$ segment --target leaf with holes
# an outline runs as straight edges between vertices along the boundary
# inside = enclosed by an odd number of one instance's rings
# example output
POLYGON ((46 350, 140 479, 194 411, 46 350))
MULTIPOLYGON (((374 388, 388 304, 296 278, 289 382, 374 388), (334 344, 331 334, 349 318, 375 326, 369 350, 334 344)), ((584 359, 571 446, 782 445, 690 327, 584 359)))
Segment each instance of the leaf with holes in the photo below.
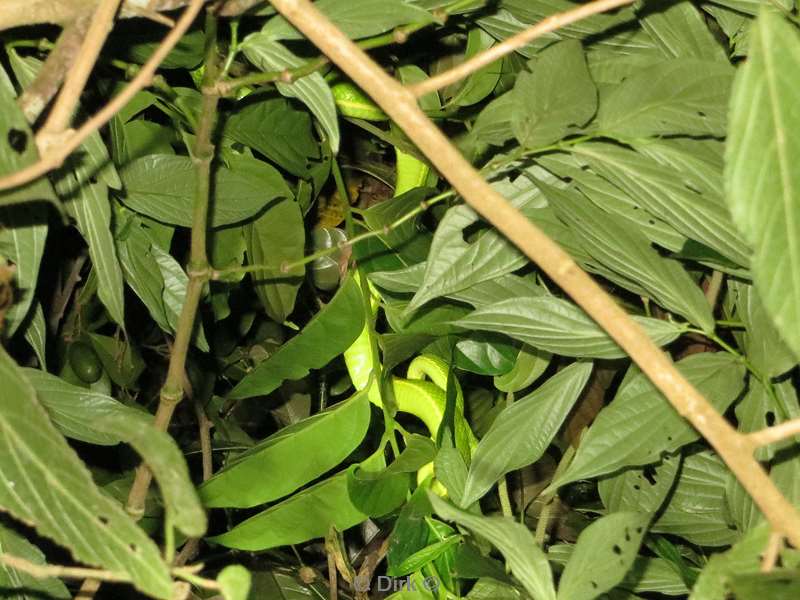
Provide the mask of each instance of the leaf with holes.
POLYGON ((636 557, 650 519, 649 515, 632 512, 618 512, 600 518, 583 530, 578 538, 575 548, 562 574, 559 584, 558 596, 559 600, 592 600, 607 591, 622 581, 636 557))

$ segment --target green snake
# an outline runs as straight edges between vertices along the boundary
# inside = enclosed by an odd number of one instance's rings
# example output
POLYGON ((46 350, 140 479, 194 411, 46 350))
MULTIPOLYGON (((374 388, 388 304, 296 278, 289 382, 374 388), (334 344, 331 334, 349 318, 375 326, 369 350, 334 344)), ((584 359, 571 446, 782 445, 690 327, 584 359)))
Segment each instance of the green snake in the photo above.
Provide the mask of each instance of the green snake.
MULTIPOLYGON (((391 377, 391 383, 398 411, 408 413, 420 419, 435 440, 444 416, 446 405, 446 390, 449 367, 445 361, 433 355, 420 355, 412 360, 408 367, 405 378, 391 377)), ((367 321, 358 338, 344 353, 345 362, 352 381, 358 391, 370 386, 367 393, 369 400, 379 408, 383 408, 380 385, 371 375, 375 367, 371 339, 380 299, 371 286, 367 321)), ((356 87, 349 83, 339 83, 332 88, 337 107, 343 115, 373 121, 388 120, 387 116, 356 87)), ((395 197, 426 184, 430 169, 425 163, 395 147, 397 161, 396 174, 395 197)), ((454 431, 455 445, 467 463, 478 442, 464 416, 464 402, 462 390, 456 380, 456 400, 454 420, 454 431)), ((432 466, 428 464, 417 474, 421 477, 431 472, 432 466)))

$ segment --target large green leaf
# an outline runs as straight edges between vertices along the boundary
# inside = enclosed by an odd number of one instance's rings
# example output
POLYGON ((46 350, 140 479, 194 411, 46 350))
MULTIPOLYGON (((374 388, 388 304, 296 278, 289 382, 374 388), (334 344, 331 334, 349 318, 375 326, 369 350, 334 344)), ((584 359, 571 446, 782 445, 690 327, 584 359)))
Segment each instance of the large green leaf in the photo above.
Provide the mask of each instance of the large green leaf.
POLYGON ((640 11, 640 23, 643 29, 648 32, 667 58, 694 58, 727 62, 727 58, 724 47, 715 37, 706 23, 703 14, 690 2, 669 3, 665 1, 649 4, 640 11))
MULTIPOLYGON (((570 302, 551 296, 512 298, 481 308, 454 322, 458 327, 498 332, 552 353, 567 356, 601 358, 617 358, 625 356, 624 352, 599 326, 578 307, 570 302)), ((633 317, 659 346, 668 344, 682 334, 683 328, 677 324, 644 317, 633 317)))
MULTIPOLYGON (((297 99, 304 103, 319 121, 328 138, 328 142, 333 152, 338 153, 340 138, 337 112, 332 92, 320 73, 314 72, 293 81, 291 84, 276 82, 277 89, 284 96, 297 99)), ((245 39, 241 46, 246 57, 262 71, 280 71, 300 67, 305 63, 285 47, 273 39, 271 35, 259 32, 252 34, 245 39)))
POLYGON ((555 600, 556 596, 551 569, 545 554, 537 544, 531 532, 523 525, 509 518, 493 517, 485 517, 461 510, 444 500, 429 492, 429 500, 437 514, 446 519, 450 519, 467 528, 492 543, 502 554, 511 572, 520 582, 531 596, 537 600, 555 600))
POLYGON ((595 172, 620 187, 639 203, 646 210, 674 227, 682 234, 715 250, 738 265, 747 266, 750 259, 747 245, 733 227, 730 215, 718 190, 707 190, 707 184, 697 174, 648 157, 628 149, 605 143, 587 143, 574 146, 573 150, 592 167, 595 172))
MULTIPOLYGON (((610 473, 627 466, 649 464, 658 461, 662 454, 671 452, 699 438, 699 434, 684 418, 680 416, 643 373, 629 373, 611 404, 603 409, 582 439, 575 457, 569 467, 551 486, 558 487, 572 481, 610 473)), ((678 370, 722 414, 743 390, 745 367, 734 357, 724 353, 701 353, 692 355, 676 363, 678 370)))
POLYGON ((633 512, 618 512, 597 519, 581 532, 573 552, 563 572, 559 583, 558 598, 562 600, 592 600, 621 582, 632 565, 647 529, 650 515, 633 512))
POLYGON ((320 368, 342 353, 353 343, 363 329, 365 316, 361 290, 354 278, 349 278, 344 283, 329 304, 322 309, 306 326, 301 332, 282 346, 271 356, 246 375, 228 395, 229 398, 243 398, 268 394, 274 390, 286 379, 301 379, 312 369, 320 368))
POLYGON ((246 508, 278 499, 294 491, 336 466, 350 454, 363 439, 370 421, 369 404, 365 393, 360 393, 326 411, 302 420, 277 432, 232 461, 199 488, 204 505, 211 507, 235 507, 246 508), (297 457, 304 457, 298 464, 297 457), (262 476, 269 472, 269 477, 262 476))
POLYGON ((540 458, 552 441, 587 381, 592 369, 592 363, 573 363, 550 379, 532 393, 520 399, 497 415, 490 428, 480 441, 473 453, 461 506, 469 506, 486 493, 504 474, 535 462, 540 458))
POLYGON ((409 305, 409 310, 415 310, 432 299, 464 290, 478 283, 489 280, 511 272, 526 264, 527 259, 500 234, 493 230, 484 232, 476 242, 470 244, 464 241, 464 230, 478 222, 478 215, 469 206, 463 205, 450 209, 437 227, 431 246, 422 283, 409 305))
MULTIPOLYGON (((332 525, 341 531, 362 522, 369 517, 352 502, 349 489, 347 472, 342 472, 294 495, 286 500, 240 523, 230 531, 218 536, 213 537, 208 540, 227 547, 256 551, 291 544, 296 544, 327 535, 332 525)), ((402 502, 406 495, 406 489, 400 489, 401 494, 396 494, 395 502, 402 502)), ((390 478, 389 485, 394 482, 390 478)))
POLYGON ((23 373, 35 390, 39 400, 47 411, 54 424, 68 437, 91 443, 109 445, 125 442, 131 445, 144 459, 153 473, 161 489, 162 495, 176 527, 187 535, 198 537, 205 532, 206 518, 190 479, 184 458, 172 437, 154 428, 150 414, 126 406, 110 397, 69 383, 51 374, 34 369, 23 369, 23 373))
MULTIPOLYGON (((36 578, 26 572, 14 568, 4 564, 0 564, 0 594, 4 600, 36 600, 44 598, 51 600, 71 599, 72 595, 62 581, 55 577, 36 578)), ((41 550, 32 544, 25 537, 0 523, 0 554, 6 554, 26 560, 37 565, 46 565, 45 557, 41 550)))
POLYGON ((601 479, 598 484, 598 490, 604 505, 609 512, 630 511, 648 514, 655 514, 672 488, 681 463, 680 455, 665 455, 660 462, 653 466, 649 465, 642 467, 629 467, 601 479))
POLYGON ((731 124, 727 148, 725 171, 726 197, 736 225, 753 247, 753 276, 756 290, 779 332, 797 356, 800 356, 800 249, 800 171, 797 166, 800 155, 800 140, 794 133, 800 125, 800 90, 796 84, 800 74, 800 36, 796 27, 774 11, 763 8, 752 30, 750 56, 737 74, 731 107, 731 124))
MULTIPOLYGON (((354 39, 374 36, 399 26, 412 23, 417 24, 429 24, 433 19, 430 13, 404 0, 360 0, 357 4, 347 0, 321 0, 315 3, 315 7, 328 17, 347 36, 354 39)), ((305 38, 281 16, 275 16, 261 29, 264 35, 276 40, 294 39, 295 40, 305 38)))
POLYGON ((652 248, 648 239, 640 232, 617 222, 614 218, 592 205, 583 197, 569 189, 563 190, 540 184, 545 194, 555 207, 558 214, 575 232, 582 246, 594 258, 623 277, 644 288, 662 306, 683 316, 706 331, 713 331, 715 323, 709 304, 700 288, 684 269, 680 263, 662 256, 652 248))
POLYGON ((62 177, 56 184, 56 190, 65 202, 67 210, 74 219, 89 248, 89 253, 98 281, 98 295, 114 321, 124 329, 124 287, 122 274, 111 229, 111 209, 109 195, 109 181, 119 187, 119 179, 100 136, 96 131, 81 147, 85 155, 78 158, 61 172, 62 177))
MULTIPOLYGON (((125 194, 122 199, 128 207, 161 222, 191 228, 196 181, 196 169, 190 157, 159 154, 152 154, 133 161, 122 170, 122 178, 125 188, 125 194)), ((235 157, 229 167, 217 166, 214 171, 209 221, 211 227, 219 227, 246 220, 256 214, 276 198, 292 198, 293 194, 277 170, 265 162, 244 155, 235 157)))
POLYGON ((304 267, 298 267, 285 274, 279 269, 284 262, 289 263, 303 259, 305 246, 305 232, 302 213, 298 204, 293 200, 283 200, 269 206, 265 212, 244 228, 249 264, 266 265, 269 269, 253 272, 252 276, 256 292, 268 316, 278 323, 282 323, 293 311, 297 294, 303 279, 304 267))
POLYGON ((96 487, 87 468, 54 427, 36 398, 35 390, 4 350, 0 348, 0 372, 4 385, 4 397, 10 400, 0 403, 0 443, 4 447, 0 464, 0 508, 17 518, 36 527, 39 533, 70 549, 76 560, 126 575, 138 589, 152 596, 166 600, 172 597, 172 587, 168 569, 162 560, 159 549, 122 509, 119 504, 96 487))
POLYGON ((288 100, 271 95, 261 98, 252 94, 242 101, 242 106, 226 120, 223 132, 227 136, 256 150, 293 174, 308 177, 308 159, 318 157, 319 152, 312 134, 311 119, 307 112, 292 107, 288 100))
POLYGON ((687 57, 669 60, 640 70, 613 89, 601 99, 597 120, 597 128, 605 134, 612 136, 619 136, 623 139, 668 134, 678 134, 722 136, 726 133, 727 108, 730 89, 733 79, 734 71, 727 62, 694 59, 687 57))
POLYGON ((727 508, 726 489, 729 472, 720 458, 708 450, 685 458, 675 485, 663 509, 651 528, 651 532, 666 533, 679 536, 693 543, 703 546, 725 546, 734 542, 742 535, 736 528, 727 508))
POLYGON ((573 130, 587 123, 594 115, 597 108, 597 90, 589 75, 580 41, 568 40, 549 47, 538 55, 532 74, 524 71, 518 75, 513 92, 511 124, 515 136, 522 146, 532 148, 546 146, 560 139, 573 130))

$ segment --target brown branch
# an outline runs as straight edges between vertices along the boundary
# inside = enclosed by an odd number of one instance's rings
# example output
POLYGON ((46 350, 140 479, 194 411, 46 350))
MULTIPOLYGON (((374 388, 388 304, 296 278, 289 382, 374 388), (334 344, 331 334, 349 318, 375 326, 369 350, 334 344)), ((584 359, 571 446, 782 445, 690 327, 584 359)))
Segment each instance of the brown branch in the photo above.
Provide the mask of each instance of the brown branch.
POLYGON ((78 55, 82 42, 85 37, 91 21, 91 14, 78 16, 72 23, 65 26, 35 79, 24 91, 18 99, 18 104, 28 122, 33 124, 44 109, 57 92, 65 76, 78 55))
POLYGON ((416 96, 387 74, 339 30, 307 0, 270 0, 277 10, 335 63, 387 113, 473 208, 500 231, 532 260, 603 328, 627 353, 671 403, 711 444, 752 497, 776 531, 784 534, 795 546, 800 547, 800 516, 792 505, 784 498, 752 455, 752 447, 678 371, 667 355, 651 341, 644 331, 592 278, 579 268, 572 258, 487 183, 425 115, 416 103, 416 96))
POLYGON ((86 84, 108 35, 113 27, 114 19, 119 7, 121 0, 101 0, 96 10, 91 17, 91 22, 79 51, 77 58, 67 74, 62 88, 52 108, 44 125, 37 135, 37 141, 40 152, 44 155, 48 145, 47 141, 52 134, 59 134, 68 128, 78 103, 80 95, 86 84))
POLYGON ((0 179, 0 190, 16 187, 29 182, 60 166, 67 157, 91 134, 104 125, 133 98, 136 93, 149 84, 155 72, 160 64, 188 29, 203 6, 204 0, 191 0, 190 4, 181 16, 176 25, 162 41, 160 45, 129 84, 103 108, 87 121, 76 131, 61 141, 59 145, 52 148, 34 164, 0 179))
MULTIPOLYGON (((215 150, 211 137, 214 130, 219 97, 213 90, 218 71, 216 36, 216 18, 208 11, 206 17, 206 37, 205 70, 203 80, 203 97, 192 157, 196 172, 196 180, 190 248, 189 280, 186 295, 179 318, 165 382, 161 390, 159 402, 153 425, 160 431, 166 431, 176 407, 183 397, 183 382, 185 375, 186 360, 204 286, 207 278, 203 275, 209 271, 206 236, 210 188, 211 164, 215 150)), ((143 514, 146 495, 152 479, 151 471, 143 464, 138 467, 127 500, 126 509, 133 517, 139 517, 143 514)), ((199 8, 203 0, 195 0, 199 8)))
POLYGON ((773 531, 770 535, 767 545, 763 552, 760 570, 761 572, 766 573, 772 571, 775 566, 784 543, 784 536, 781 534, 773 531))
POLYGON ((800 435, 800 418, 791 420, 757 431, 749 433, 746 436, 750 443, 756 448, 778 442, 793 436, 800 435))
POLYGON ((526 45, 536 39, 570 24, 596 14, 609 11, 632 3, 635 0, 595 0, 570 10, 555 14, 548 17, 527 29, 480 53, 450 69, 415 84, 406 87, 418 98, 457 82, 486 66, 526 45))

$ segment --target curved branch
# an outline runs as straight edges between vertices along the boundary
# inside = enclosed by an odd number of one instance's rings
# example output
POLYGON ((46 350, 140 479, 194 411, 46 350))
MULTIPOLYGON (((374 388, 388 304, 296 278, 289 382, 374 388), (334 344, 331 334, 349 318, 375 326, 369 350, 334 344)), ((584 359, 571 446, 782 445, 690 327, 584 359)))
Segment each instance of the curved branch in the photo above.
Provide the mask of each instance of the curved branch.
POLYGON ((529 257, 567 293, 625 350, 670 402, 711 444, 755 501, 775 530, 783 534, 796 546, 800 547, 800 514, 781 494, 752 454, 752 446, 746 438, 735 430, 677 370, 669 358, 594 280, 577 266, 573 259, 488 184, 417 106, 416 96, 387 74, 343 34, 307 0, 270 0, 276 9, 372 97, 375 102, 388 114, 471 206, 529 257))
POLYGON ((449 69, 415 84, 406 87, 418 98, 457 82, 482 68, 515 51, 536 39, 548 33, 553 32, 565 26, 593 15, 615 9, 633 3, 634 0, 595 0, 570 10, 552 15, 496 45, 449 69))
POLYGON ((159 65, 188 29, 201 9, 205 0, 192 0, 181 16, 176 25, 163 40, 156 50, 125 89, 116 96, 77 130, 64 138, 58 146, 51 147, 47 154, 34 164, 0 179, 0 191, 25 184, 59 167, 68 156, 92 133, 104 125, 133 98, 136 93, 149 84, 159 65))

